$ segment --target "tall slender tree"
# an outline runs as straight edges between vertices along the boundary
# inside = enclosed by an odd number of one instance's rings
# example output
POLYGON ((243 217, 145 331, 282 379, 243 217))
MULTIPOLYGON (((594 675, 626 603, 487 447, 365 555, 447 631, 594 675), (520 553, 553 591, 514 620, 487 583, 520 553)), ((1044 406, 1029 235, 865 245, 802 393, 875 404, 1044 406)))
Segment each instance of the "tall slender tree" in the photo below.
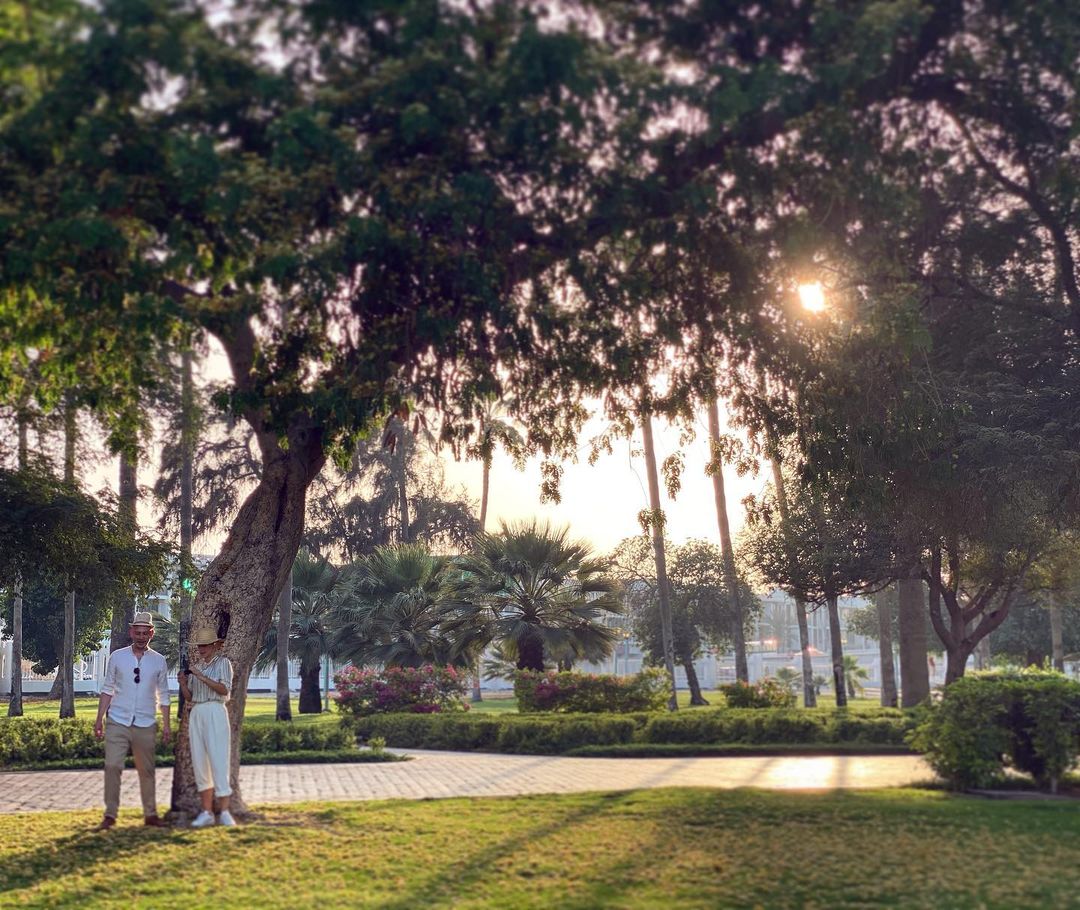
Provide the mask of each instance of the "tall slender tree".
POLYGON ((652 419, 647 403, 648 397, 647 392, 642 401, 640 416, 650 508, 642 517, 643 529, 651 535, 657 581, 657 594, 665 668, 668 674, 671 690, 668 705, 671 711, 677 710, 677 689, 674 662, 674 646, 671 592, 667 572, 664 536, 665 530, 665 515, 660 499, 659 480, 655 447, 652 428, 652 419))
POLYGON ((734 553, 729 524, 723 474, 724 461, 721 440, 718 403, 715 397, 708 401, 708 421, 711 456, 705 471, 712 479, 719 534, 729 599, 735 610, 735 617, 732 628, 737 680, 748 684, 749 677, 738 580, 736 570, 734 553))
MULTIPOLYGON (((75 717, 74 684, 75 638, 75 579, 69 575, 65 580, 68 587, 65 596, 63 645, 58 673, 62 678, 62 683, 59 714, 61 718, 75 717)), ((75 490, 75 464, 77 440, 76 408, 73 395, 69 392, 64 405, 64 483, 71 490, 75 490)))

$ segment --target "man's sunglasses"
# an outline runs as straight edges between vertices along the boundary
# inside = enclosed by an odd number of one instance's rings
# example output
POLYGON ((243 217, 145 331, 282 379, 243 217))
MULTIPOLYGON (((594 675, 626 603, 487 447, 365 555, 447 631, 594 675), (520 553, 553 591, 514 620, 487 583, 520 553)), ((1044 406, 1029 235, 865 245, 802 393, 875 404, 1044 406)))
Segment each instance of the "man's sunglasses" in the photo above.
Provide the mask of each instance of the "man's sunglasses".
POLYGON ((134 682, 139 685, 140 682, 140 667, 136 666, 134 669, 134 682))

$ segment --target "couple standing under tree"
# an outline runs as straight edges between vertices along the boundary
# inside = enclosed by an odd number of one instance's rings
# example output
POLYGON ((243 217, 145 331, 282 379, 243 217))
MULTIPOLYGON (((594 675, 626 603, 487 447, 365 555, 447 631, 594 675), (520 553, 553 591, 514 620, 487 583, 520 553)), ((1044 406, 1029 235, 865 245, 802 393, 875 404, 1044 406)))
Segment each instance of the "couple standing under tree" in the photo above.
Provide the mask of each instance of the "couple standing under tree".
MULTIPOLYGON (((160 709, 164 743, 171 741, 170 700, 165 657, 148 647, 155 632, 151 613, 137 611, 129 628, 132 645, 114 651, 107 667, 94 728, 95 736, 105 741, 105 814, 97 830, 107 830, 115 825, 119 810, 121 774, 129 751, 133 755, 139 779, 145 826, 169 827, 157 814, 155 776, 155 715, 160 709)), ((230 695, 233 677, 232 663, 220 652, 223 644, 215 629, 205 627, 197 630, 194 639, 201 665, 180 672, 179 684, 189 709, 189 735, 193 767, 202 808, 191 827, 206 827, 218 823, 228 827, 236 824, 229 810, 230 729, 225 705, 230 695), (220 815, 214 818, 214 797, 218 800, 220 815)))

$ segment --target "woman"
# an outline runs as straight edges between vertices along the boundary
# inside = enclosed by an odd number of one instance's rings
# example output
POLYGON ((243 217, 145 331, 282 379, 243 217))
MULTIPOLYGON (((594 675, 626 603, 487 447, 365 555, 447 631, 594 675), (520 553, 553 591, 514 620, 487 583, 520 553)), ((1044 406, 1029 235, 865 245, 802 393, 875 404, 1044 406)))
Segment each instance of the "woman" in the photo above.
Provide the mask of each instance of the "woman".
POLYGON ((236 822, 229 811, 230 785, 230 725, 225 705, 229 699, 233 678, 233 669, 230 661, 221 652, 223 643, 214 628, 203 627, 195 631, 194 639, 201 665, 189 669, 180 675, 179 683, 185 699, 191 704, 189 719, 189 738, 194 773, 203 810, 192 823, 193 828, 215 825, 214 800, 217 796, 220 814, 218 823, 224 826, 235 826, 236 822))

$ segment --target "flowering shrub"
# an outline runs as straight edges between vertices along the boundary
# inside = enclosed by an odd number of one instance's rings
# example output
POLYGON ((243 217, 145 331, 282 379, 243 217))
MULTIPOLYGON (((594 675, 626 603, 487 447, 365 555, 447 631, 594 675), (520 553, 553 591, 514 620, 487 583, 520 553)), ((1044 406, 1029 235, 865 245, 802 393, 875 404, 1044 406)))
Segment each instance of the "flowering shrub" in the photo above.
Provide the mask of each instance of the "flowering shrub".
POLYGON ((381 670, 346 667, 334 675, 337 691, 334 696, 341 710, 355 716, 363 716, 381 713, 436 713, 468 710, 468 706, 464 699, 468 684, 468 675, 451 667, 438 667, 427 665, 420 668, 390 668, 381 670))
POLYGON ((795 706, 796 698, 788 686, 773 678, 768 677, 755 684, 738 682, 720 687, 729 707, 738 708, 789 708, 795 706))
POLYGON ((561 712, 576 713, 653 711, 663 709, 670 692, 662 669, 650 668, 632 676, 620 677, 608 674, 588 674, 570 671, 556 672, 516 671, 514 679, 514 689, 520 713, 561 712))

